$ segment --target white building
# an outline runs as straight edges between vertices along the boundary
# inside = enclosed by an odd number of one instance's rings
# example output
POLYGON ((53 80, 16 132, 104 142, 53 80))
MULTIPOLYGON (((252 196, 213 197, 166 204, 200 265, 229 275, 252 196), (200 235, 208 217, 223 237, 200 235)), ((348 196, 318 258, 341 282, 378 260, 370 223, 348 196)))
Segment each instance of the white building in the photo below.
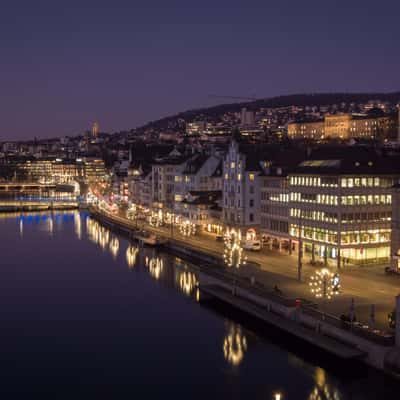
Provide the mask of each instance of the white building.
POLYGON ((260 158, 260 149, 254 145, 240 145, 238 141, 234 139, 231 142, 223 163, 223 221, 227 226, 240 228, 247 236, 255 236, 260 223, 260 176, 262 172, 262 162, 260 158))
POLYGON ((374 151, 364 148, 342 147, 317 151, 311 155, 311 158, 301 163, 289 177, 290 207, 290 234, 297 247, 301 246, 304 250, 303 254, 309 253, 312 260, 319 258, 327 264, 334 264, 339 268, 348 264, 387 263, 390 257, 392 202, 391 188, 398 180, 400 175, 399 158, 380 157, 374 151))

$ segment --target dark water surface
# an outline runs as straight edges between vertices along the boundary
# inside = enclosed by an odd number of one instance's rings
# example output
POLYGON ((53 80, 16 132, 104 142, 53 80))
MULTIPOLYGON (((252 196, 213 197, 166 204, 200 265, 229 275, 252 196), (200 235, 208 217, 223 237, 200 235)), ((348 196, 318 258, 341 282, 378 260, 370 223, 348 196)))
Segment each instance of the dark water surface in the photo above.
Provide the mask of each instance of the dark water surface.
POLYGON ((0 289, 0 392, 3 399, 24 398, 80 399, 99 398, 120 399, 273 399, 276 392, 282 392, 282 399, 396 399, 400 397, 400 390, 392 381, 369 369, 349 371, 345 364, 340 372, 323 361, 317 362, 303 350, 291 354, 281 343, 274 343, 250 324, 241 325, 231 314, 198 303, 195 274, 186 263, 171 256, 148 249, 138 251, 131 245, 127 255, 128 241, 108 231, 84 214, 67 212, 51 214, 0 215, 0 244, 1 248, 0 289))

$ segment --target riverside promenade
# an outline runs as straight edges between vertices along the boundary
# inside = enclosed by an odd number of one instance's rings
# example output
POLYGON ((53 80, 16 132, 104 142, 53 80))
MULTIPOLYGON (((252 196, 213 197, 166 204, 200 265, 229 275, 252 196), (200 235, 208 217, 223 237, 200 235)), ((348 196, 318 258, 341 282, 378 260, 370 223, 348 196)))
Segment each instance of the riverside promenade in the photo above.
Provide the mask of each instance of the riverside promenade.
MULTIPOLYGON (((340 295, 326 302, 313 298, 309 286, 310 278, 319 268, 309 264, 307 256, 303 258, 302 279, 298 282, 297 259, 297 254, 290 255, 286 252, 264 248, 259 252, 245 251, 248 261, 247 265, 243 266, 235 273, 249 280, 252 276, 255 281, 272 290, 276 284, 283 294, 295 298, 302 298, 315 302, 329 314, 339 317, 343 314, 349 314, 352 301, 354 298, 354 307, 357 320, 364 325, 370 325, 371 313, 371 304, 375 305, 375 320, 374 329, 389 330, 388 321, 388 314, 395 308, 395 298, 400 292, 400 276, 389 276, 384 273, 384 266, 348 266, 340 272, 341 288, 340 295)), ((189 237, 182 237, 177 227, 153 227, 144 221, 133 222, 118 214, 117 219, 133 229, 142 229, 173 241, 179 245, 205 253, 222 260, 224 244, 215 240, 212 235, 202 233, 189 237)))
MULTIPOLYGON (((304 298, 288 291, 278 294, 270 288, 275 284, 267 279, 273 276, 263 269, 259 263, 249 256, 249 263, 237 273, 233 274, 223 266, 221 254, 213 248, 209 248, 182 237, 171 230, 157 228, 140 225, 140 229, 145 229, 168 239, 166 249, 177 255, 190 260, 196 265, 199 271, 200 290, 206 297, 211 297, 236 308, 260 320, 273 325, 289 334, 339 358, 358 359, 369 365, 393 374, 397 373, 397 366, 400 360, 398 348, 394 346, 394 336, 388 332, 370 328, 362 324, 352 325, 345 323, 325 309, 321 312, 316 305, 304 298), (391 360, 390 366, 386 360, 391 360)), ((135 223, 121 216, 106 213, 97 209, 90 209, 92 216, 110 227, 124 232, 133 238, 139 226, 135 223)), ((290 276, 284 279, 293 280, 290 276)), ((300 281, 299 286, 305 284, 300 281)))

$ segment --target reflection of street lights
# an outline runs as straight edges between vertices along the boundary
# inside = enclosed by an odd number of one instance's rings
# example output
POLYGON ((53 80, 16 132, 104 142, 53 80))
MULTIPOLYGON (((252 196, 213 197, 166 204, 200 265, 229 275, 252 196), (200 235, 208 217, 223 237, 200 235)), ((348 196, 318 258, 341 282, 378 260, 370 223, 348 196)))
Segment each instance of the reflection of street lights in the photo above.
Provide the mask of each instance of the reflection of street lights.
POLYGON ((145 260, 145 264, 149 269, 150 275, 156 280, 160 279, 162 271, 163 271, 163 261, 161 258, 157 257, 153 257, 149 258, 147 256, 145 260))
POLYGON ((110 252, 115 259, 118 253, 119 247, 119 241, 117 237, 113 237, 111 241, 110 242, 110 246, 109 244, 110 252))
POLYGON ((186 271, 182 271, 179 276, 179 286, 183 293, 187 295, 188 296, 192 295, 194 289, 198 287, 198 282, 196 276, 194 272, 186 271))
POLYGON ((315 374, 315 386, 307 399, 312 400, 319 400, 326 399, 339 400, 341 397, 341 395, 336 388, 331 388, 329 384, 326 382, 326 378, 325 371, 317 366, 315 374))
POLYGON ((224 337, 223 350, 224 356, 227 361, 234 366, 237 366, 243 361, 244 355, 247 349, 247 340, 245 336, 242 332, 240 326, 232 324, 228 334, 224 337))
POLYGON ((132 245, 130 245, 127 247, 126 256, 126 260, 129 268, 132 268, 135 264, 138 252, 139 251, 138 248, 132 245))
MULTIPOLYGON (((316 271, 315 275, 311 276, 309 285, 312 294, 317 298, 323 298, 323 306, 325 305, 325 301, 330 299, 334 296, 339 294, 340 284, 340 279, 338 274, 336 272, 335 274, 326 268, 316 271)), ((323 319, 324 317, 324 311, 323 313, 323 319)))

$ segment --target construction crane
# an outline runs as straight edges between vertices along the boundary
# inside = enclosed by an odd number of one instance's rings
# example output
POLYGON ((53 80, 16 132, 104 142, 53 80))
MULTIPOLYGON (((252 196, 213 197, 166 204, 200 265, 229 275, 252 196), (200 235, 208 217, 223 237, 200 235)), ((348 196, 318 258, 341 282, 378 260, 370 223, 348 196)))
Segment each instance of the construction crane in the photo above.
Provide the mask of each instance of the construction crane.
POLYGON ((223 95, 209 94, 209 97, 218 98, 223 98, 237 100, 244 100, 253 101, 260 100, 260 99, 255 97, 251 97, 233 96, 227 96, 223 95))

